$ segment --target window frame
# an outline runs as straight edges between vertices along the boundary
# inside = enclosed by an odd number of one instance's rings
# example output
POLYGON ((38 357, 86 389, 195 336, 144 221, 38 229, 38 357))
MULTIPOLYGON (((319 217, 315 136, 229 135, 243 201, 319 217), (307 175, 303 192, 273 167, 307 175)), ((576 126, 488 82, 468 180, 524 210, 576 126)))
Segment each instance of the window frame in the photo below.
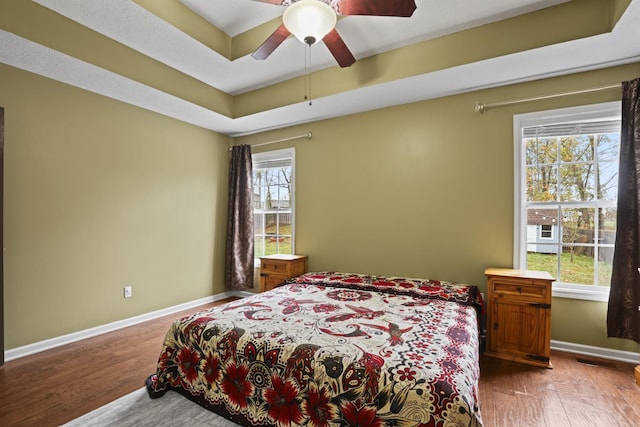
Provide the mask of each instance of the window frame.
MULTIPOLYGON (((614 101, 602 103, 520 114, 514 115, 513 120, 514 146, 514 233, 513 262, 514 268, 525 269, 527 261, 527 227, 526 192, 525 188, 526 180, 526 153, 522 141, 522 128, 546 125, 555 123, 601 119, 621 118, 621 101, 614 101)), ((598 301, 608 301, 610 287, 594 286, 590 288, 583 285, 563 283, 555 281, 552 287, 552 296, 558 297, 598 301)))
MULTIPOLYGON (((255 169, 257 164, 272 161, 290 159, 291 163, 291 193, 289 202, 290 206, 291 224, 291 254, 295 254, 295 213, 296 185, 295 148, 291 147, 292 148, 280 149, 256 153, 252 153, 252 180, 253 178, 253 169, 255 169)), ((259 268, 260 265, 260 260, 257 250, 254 254, 254 265, 259 268)), ((256 233, 254 229, 254 238, 256 233)))

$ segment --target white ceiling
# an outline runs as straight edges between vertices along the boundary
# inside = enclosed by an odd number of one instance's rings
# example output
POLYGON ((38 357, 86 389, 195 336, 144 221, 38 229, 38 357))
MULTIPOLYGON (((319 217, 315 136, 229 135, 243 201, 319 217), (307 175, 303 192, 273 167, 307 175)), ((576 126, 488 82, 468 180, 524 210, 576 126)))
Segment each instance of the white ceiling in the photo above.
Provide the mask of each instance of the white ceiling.
MULTIPOLYGON (((0 29, 0 62, 36 73, 231 136, 236 136, 468 91, 640 61, 640 44, 628 40, 640 40, 640 0, 632 0, 613 32, 486 60, 361 88, 313 100, 312 106, 302 102, 236 118, 231 118, 43 46, 0 29)), ((130 0, 32 0, 43 6, 231 95, 237 95, 304 74, 305 46, 291 36, 267 60, 257 61, 248 55, 232 61, 207 47, 130 0)), ((352 16, 340 19, 336 27, 355 57, 360 59, 411 44, 562 3, 568 0, 416 0, 417 10, 411 18, 352 16)), ((248 0, 179 0, 184 4, 230 36, 235 36, 280 16, 285 7, 248 0)), ((312 70, 336 67, 335 61, 322 44, 312 46, 312 70)))

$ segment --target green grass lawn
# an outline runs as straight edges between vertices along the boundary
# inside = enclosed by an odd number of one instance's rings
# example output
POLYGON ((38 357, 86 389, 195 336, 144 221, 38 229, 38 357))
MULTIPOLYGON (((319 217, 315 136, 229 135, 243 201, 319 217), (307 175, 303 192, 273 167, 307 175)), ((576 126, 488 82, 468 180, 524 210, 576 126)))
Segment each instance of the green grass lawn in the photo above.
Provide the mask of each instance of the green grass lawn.
MULTIPOLYGON (((547 271, 557 280, 563 283, 594 285, 594 261, 593 257, 582 255, 574 254, 572 261, 570 253, 562 253, 561 258, 561 277, 558 276, 557 267, 557 258, 555 254, 544 254, 531 252, 527 254, 527 269, 532 270, 547 271)), ((598 286, 609 286, 610 282, 612 266, 609 262, 600 261, 598 264, 598 286)))

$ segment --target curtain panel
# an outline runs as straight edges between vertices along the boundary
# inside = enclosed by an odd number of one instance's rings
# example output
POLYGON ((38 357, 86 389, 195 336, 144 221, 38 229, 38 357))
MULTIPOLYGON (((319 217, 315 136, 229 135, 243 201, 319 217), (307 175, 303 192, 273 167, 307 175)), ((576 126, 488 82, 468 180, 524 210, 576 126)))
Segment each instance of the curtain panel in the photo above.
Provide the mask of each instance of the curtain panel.
POLYGON ((252 199, 253 195, 251 146, 247 145, 241 145, 232 147, 229 174, 229 198, 226 249, 225 282, 227 289, 238 290, 253 288, 254 260, 254 225, 252 199))
POLYGON ((629 339, 640 343, 640 199, 640 78, 622 84, 622 126, 621 130, 617 218, 617 227, 611 286, 607 314, 607 326, 608 336, 629 339))

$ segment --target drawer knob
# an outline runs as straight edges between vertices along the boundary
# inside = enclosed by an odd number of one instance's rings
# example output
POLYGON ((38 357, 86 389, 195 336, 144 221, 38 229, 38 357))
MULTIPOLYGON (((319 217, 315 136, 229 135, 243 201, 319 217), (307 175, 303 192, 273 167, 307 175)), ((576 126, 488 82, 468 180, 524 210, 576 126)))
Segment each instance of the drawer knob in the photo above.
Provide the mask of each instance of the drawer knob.
POLYGON ((522 288, 521 287, 517 287, 516 290, 519 291, 517 292, 521 294, 522 292, 522 288))

